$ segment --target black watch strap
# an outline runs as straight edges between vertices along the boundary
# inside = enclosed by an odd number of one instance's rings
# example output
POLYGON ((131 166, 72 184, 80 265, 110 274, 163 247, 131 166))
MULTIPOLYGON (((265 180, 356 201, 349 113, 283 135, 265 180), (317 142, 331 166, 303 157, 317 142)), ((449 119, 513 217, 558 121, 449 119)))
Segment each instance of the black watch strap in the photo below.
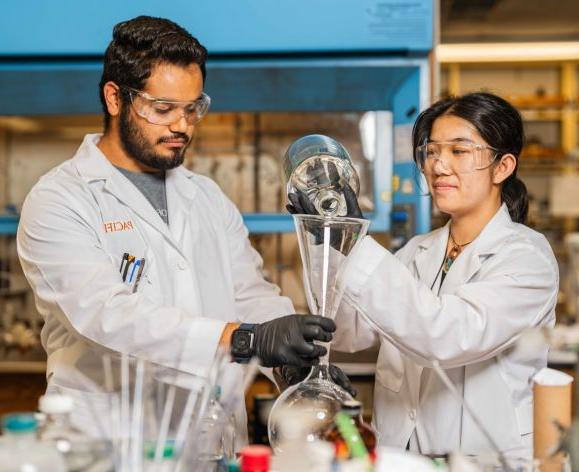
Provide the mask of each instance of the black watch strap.
POLYGON ((231 354, 234 362, 241 363, 248 363, 255 353, 255 324, 242 323, 237 329, 233 331, 231 341, 231 354))

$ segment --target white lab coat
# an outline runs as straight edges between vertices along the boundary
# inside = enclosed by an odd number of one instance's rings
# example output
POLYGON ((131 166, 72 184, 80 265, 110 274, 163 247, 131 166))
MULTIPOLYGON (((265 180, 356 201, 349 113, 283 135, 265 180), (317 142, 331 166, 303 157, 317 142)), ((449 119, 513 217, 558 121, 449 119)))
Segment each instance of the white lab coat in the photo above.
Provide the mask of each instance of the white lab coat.
POLYGON ((337 317, 338 332, 333 347, 352 352, 380 343, 380 350, 376 370, 374 417, 380 444, 403 448, 410 442, 411 448, 424 453, 441 453, 459 449, 468 454, 478 455, 488 453, 491 447, 467 413, 463 411, 429 366, 436 358, 503 451, 510 456, 530 456, 532 449, 532 376, 547 363, 547 348, 542 349, 531 355, 514 346, 522 331, 529 327, 554 325, 558 286, 558 267, 550 246, 542 235, 525 226, 513 223, 504 204, 476 239, 464 249, 451 268, 438 292, 438 287, 431 288, 445 254, 448 237, 448 225, 425 235, 416 236, 394 256, 369 237, 365 237, 349 262, 344 299, 337 317))
MULTIPOLYGON (((258 322, 295 312, 290 300, 279 296, 279 289, 262 278, 261 259, 251 246, 240 213, 213 181, 180 167, 166 172, 166 186, 169 226, 164 222, 139 190, 116 170, 96 146, 101 135, 86 135, 75 156, 43 176, 30 192, 24 204, 18 231, 18 252, 24 272, 34 291, 38 310, 45 320, 41 338, 48 355, 47 374, 49 391, 58 388, 106 409, 106 402, 70 374, 79 371, 93 378, 103 371, 100 356, 103 351, 125 352, 160 364, 194 373, 203 372, 212 362, 223 328, 227 322, 258 322), (124 252, 145 259, 143 274, 136 294, 122 280, 119 270, 124 252)), ((237 420, 242 441, 246 435, 245 403, 241 400, 237 420)), ((79 416, 78 423, 87 430, 87 421, 79 416)), ((228 369, 242 369, 239 365, 231 364, 228 369)))

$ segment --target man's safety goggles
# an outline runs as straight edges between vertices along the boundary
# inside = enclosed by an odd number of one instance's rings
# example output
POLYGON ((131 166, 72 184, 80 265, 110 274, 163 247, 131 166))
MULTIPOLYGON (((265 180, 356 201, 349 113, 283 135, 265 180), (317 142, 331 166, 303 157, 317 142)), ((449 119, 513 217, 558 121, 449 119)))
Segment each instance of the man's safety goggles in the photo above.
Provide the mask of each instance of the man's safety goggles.
POLYGON ((184 102, 155 98, 145 92, 128 87, 120 87, 128 92, 133 108, 137 114, 152 124, 161 125, 168 125, 180 120, 183 116, 189 125, 193 125, 200 121, 207 112, 209 108, 211 100, 207 94, 203 93, 197 100, 184 102))

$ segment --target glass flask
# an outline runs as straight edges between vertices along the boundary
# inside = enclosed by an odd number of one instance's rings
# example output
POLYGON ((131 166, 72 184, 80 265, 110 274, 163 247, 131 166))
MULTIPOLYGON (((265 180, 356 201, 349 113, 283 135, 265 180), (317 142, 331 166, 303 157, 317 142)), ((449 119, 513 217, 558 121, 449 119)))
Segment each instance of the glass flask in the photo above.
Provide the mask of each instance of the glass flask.
POLYGON ((348 184, 357 196, 359 192, 359 179, 347 150, 337 141, 327 136, 315 134, 300 138, 290 145, 283 158, 283 164, 288 193, 299 191, 306 194, 320 215, 327 216, 347 216, 346 202, 343 193, 343 188, 348 184))
MULTIPOLYGON (((369 221, 361 219, 347 218, 336 218, 308 215, 294 215, 294 219, 304 270, 306 296, 311 313, 334 318, 343 294, 343 275, 348 256, 367 232, 369 221)), ((313 367, 308 377, 303 381, 286 389, 278 398, 272 408, 268 423, 269 442, 276 452, 282 451, 282 444, 288 439, 283 437, 283 425, 288 411, 296 410, 305 411, 307 428, 304 432, 307 441, 322 439, 324 433, 332 424, 335 414, 341 410, 343 403, 353 399, 348 393, 333 381, 329 372, 329 357, 330 345, 326 344, 328 354, 320 358, 319 364, 313 367)))

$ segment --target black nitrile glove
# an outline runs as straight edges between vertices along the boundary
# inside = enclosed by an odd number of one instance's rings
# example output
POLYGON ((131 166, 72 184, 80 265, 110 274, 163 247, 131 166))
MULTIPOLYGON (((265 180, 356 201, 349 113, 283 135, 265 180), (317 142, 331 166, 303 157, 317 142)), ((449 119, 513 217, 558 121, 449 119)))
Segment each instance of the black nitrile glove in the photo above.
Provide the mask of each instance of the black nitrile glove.
MULTIPOLYGON (((294 385, 304 380, 311 371, 311 367, 302 368, 294 366, 285 365, 281 367, 280 372, 282 378, 287 385, 294 385)), ((349 379, 340 368, 335 365, 331 364, 329 366, 329 372, 331 377, 334 382, 348 392, 354 398, 357 394, 357 390, 354 388, 349 379)))
POLYGON ((260 324, 255 325, 255 337, 254 346, 255 352, 264 367, 273 367, 287 364, 302 367, 310 366, 316 362, 320 356, 325 355, 327 351, 325 347, 314 344, 313 340, 328 342, 332 340, 332 333, 337 329, 333 320, 321 316, 297 315, 289 315, 260 324))

